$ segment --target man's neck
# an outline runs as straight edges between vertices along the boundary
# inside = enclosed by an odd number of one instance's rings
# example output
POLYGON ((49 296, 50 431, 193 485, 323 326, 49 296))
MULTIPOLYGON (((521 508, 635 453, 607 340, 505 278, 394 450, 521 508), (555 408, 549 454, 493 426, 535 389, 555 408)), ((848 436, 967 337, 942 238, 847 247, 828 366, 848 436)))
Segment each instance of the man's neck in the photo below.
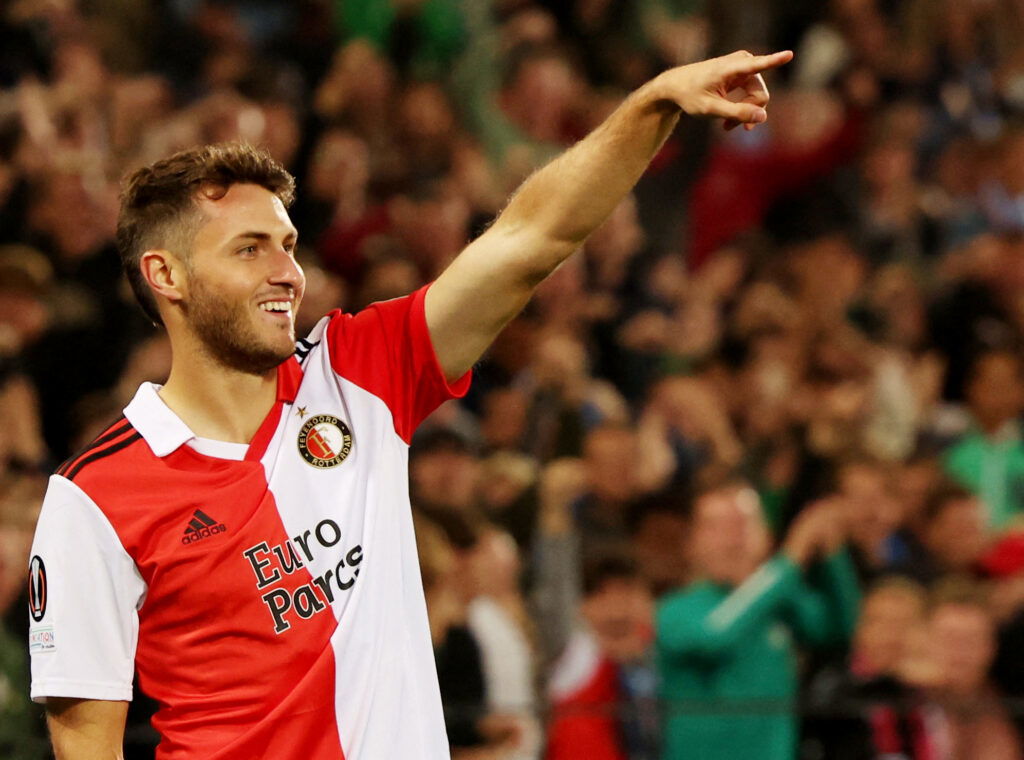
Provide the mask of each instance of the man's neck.
POLYGON ((161 398, 197 436, 215 440, 248 444, 275 403, 277 390, 277 369, 273 369, 261 376, 232 369, 199 352, 190 351, 181 354, 188 357, 187 361, 173 361, 169 379, 159 392, 161 398))

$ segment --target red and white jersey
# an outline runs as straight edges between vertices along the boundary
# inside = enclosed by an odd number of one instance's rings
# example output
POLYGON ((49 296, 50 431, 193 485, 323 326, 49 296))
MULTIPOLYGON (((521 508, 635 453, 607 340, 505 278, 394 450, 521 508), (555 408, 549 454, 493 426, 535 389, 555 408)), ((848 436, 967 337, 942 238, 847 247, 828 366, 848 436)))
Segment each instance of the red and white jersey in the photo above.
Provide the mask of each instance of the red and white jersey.
POLYGON ((161 735, 158 760, 206 759, 341 760, 449 757, 408 496, 408 443, 417 425, 444 400, 466 393, 469 375, 449 386, 434 355, 424 316, 425 287, 410 296, 374 305, 354 316, 335 312, 323 319, 278 372, 278 402, 248 446, 200 440, 162 401, 155 386, 144 383, 120 420, 51 477, 35 537, 30 568, 32 698, 63 697, 130 701, 134 668, 142 688, 162 705, 153 722, 161 735))

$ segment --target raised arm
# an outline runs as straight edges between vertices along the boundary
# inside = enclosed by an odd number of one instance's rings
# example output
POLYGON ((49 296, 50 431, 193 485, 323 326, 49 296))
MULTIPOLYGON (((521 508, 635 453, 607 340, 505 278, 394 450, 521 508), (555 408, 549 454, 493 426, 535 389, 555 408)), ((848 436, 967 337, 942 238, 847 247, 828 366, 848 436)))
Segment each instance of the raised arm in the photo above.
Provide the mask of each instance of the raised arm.
POLYGON ((47 699, 47 719, 56 760, 123 760, 123 742, 128 702, 56 698, 47 699))
POLYGON ((449 380, 461 376, 475 363, 503 327, 525 306, 535 288, 599 226, 637 181, 682 114, 725 118, 727 129, 743 124, 748 130, 767 119, 768 92, 760 73, 787 63, 793 54, 786 51, 760 57, 743 52, 668 70, 635 91, 596 130, 527 180, 489 230, 468 246, 436 281, 426 295, 426 319, 441 366, 449 380))

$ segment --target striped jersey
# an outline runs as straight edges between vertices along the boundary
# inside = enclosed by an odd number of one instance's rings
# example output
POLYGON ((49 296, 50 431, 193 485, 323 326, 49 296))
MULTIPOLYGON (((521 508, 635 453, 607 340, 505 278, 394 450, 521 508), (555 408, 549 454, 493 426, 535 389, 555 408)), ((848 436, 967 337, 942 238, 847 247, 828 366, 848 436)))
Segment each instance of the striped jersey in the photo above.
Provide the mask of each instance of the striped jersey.
POLYGON ((417 425, 443 401, 466 393, 470 376, 447 384, 435 356, 424 317, 425 288, 409 296, 374 305, 354 316, 335 312, 324 318, 278 371, 277 402, 248 446, 200 439, 162 402, 156 386, 144 383, 120 419, 51 477, 34 539, 29 580, 33 700, 53 697, 130 701, 135 669, 142 689, 160 702, 153 723, 161 735, 157 760, 213 759, 336 760, 449 757, 407 492, 408 443, 417 425))

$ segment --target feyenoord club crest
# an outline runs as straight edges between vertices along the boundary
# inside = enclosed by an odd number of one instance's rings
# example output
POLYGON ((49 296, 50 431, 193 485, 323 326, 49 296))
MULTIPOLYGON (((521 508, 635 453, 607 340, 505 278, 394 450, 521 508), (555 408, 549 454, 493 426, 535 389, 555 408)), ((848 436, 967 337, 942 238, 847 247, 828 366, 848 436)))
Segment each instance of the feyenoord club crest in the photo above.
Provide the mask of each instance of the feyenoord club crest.
POLYGON ((46 612, 47 600, 47 586, 45 566, 40 556, 36 555, 31 558, 29 573, 29 587, 28 592, 30 613, 34 621, 38 622, 42 620, 46 612))
POLYGON ((352 448, 352 433, 343 421, 331 415, 322 414, 313 416, 306 421, 299 433, 297 442, 299 451, 306 462, 317 468, 329 468, 337 466, 347 458, 352 448))

